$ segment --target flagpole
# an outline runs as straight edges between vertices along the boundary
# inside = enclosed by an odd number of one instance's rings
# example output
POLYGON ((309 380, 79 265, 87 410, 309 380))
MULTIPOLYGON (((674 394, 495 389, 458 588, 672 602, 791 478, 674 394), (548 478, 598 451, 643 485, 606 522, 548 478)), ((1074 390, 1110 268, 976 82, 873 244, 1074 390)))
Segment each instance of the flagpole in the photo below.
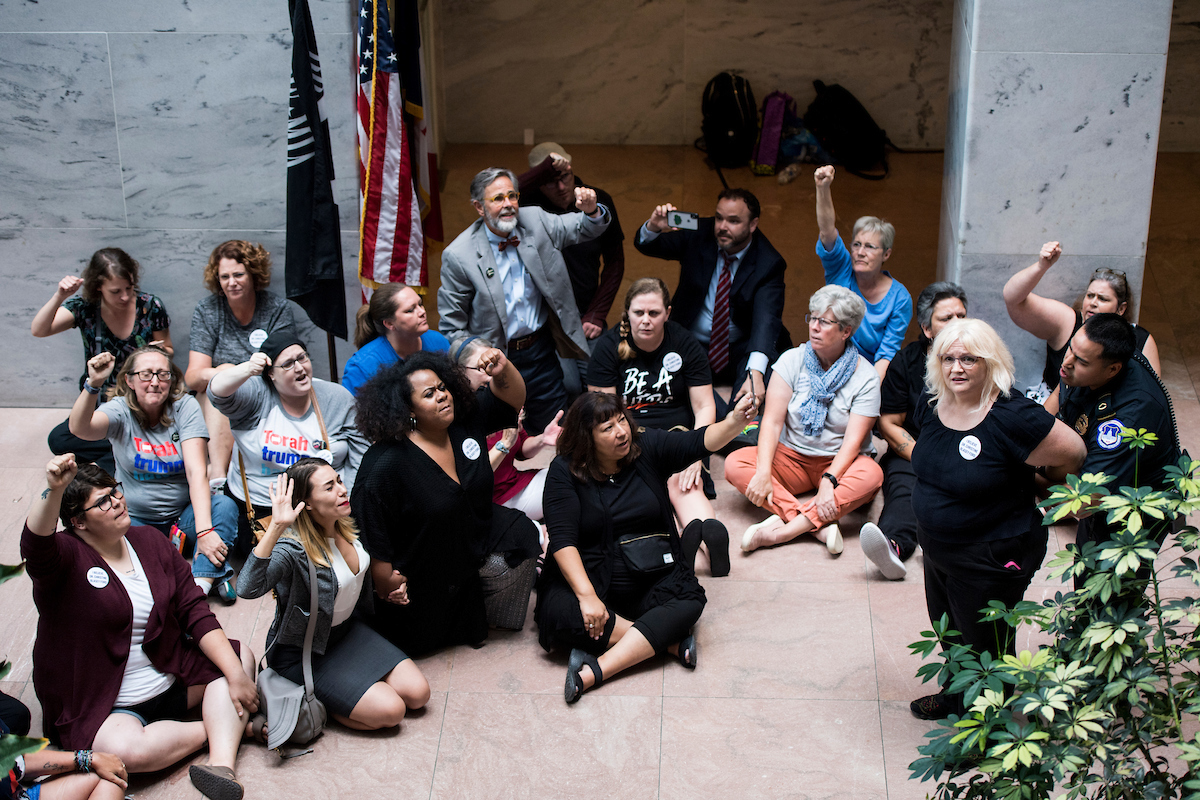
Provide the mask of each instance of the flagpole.
POLYGON ((337 362, 335 340, 334 334, 326 330, 327 338, 329 359, 330 377, 331 382, 336 383, 340 383, 339 374, 337 367, 337 362))

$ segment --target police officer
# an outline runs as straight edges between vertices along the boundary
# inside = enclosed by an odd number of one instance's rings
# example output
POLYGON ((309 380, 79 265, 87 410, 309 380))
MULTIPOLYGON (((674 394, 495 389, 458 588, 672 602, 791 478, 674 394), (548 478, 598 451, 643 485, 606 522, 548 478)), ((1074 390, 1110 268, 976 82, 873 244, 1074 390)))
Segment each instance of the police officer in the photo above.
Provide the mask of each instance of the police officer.
MULTIPOLYGON (((1088 452, 1080 473, 1101 473, 1116 478, 1107 487, 1114 493, 1124 486, 1149 485, 1159 489, 1167 487, 1165 467, 1176 465, 1180 454, 1171 401, 1156 373, 1136 350, 1134 328, 1119 315, 1110 313, 1092 315, 1070 340, 1060 371, 1061 384, 1045 405, 1084 439, 1088 452), (1132 449, 1121 438, 1121 428, 1144 429, 1158 436, 1156 444, 1141 450, 1132 449)), ((1116 529, 1107 525, 1105 513, 1096 513, 1079 521, 1077 543, 1080 547, 1087 541, 1105 542, 1116 529)), ((1165 529, 1157 538, 1159 546, 1166 535, 1165 529)))

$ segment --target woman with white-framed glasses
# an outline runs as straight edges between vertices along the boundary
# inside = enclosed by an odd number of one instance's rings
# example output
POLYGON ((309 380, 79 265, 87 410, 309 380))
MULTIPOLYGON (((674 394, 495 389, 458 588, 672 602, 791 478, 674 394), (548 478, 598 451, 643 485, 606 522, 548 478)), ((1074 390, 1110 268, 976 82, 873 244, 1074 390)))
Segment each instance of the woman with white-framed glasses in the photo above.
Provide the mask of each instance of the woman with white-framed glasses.
MULTIPOLYGON (((272 333, 246 362, 214 374, 206 391, 215 408, 229 418, 236 446, 229 468, 225 489, 245 512, 250 505, 257 520, 271 514, 270 485, 290 466, 305 457, 320 457, 336 469, 348 489, 352 489, 359 465, 369 445, 356 426, 354 396, 343 386, 313 377, 313 365, 303 342, 290 329, 272 333)), ((244 540, 251 543, 249 519, 244 512, 239 519, 244 540)))
POLYGON ((874 368, 850 340, 865 314, 864 300, 842 286, 828 285, 816 291, 809 301, 808 342, 784 353, 775 364, 766 397, 757 447, 738 450, 725 459, 725 478, 754 504, 772 512, 768 518, 745 529, 741 545, 744 552, 787 542, 810 532, 835 556, 843 551, 843 538, 837 522, 845 514, 871 500, 882 484, 883 474, 875 460, 871 432, 880 408, 880 381, 874 368), (797 496, 815 490, 816 496, 802 503, 797 496))
POLYGON ((207 594, 212 590, 227 605, 236 601, 233 570, 226 558, 237 537, 237 506, 225 495, 211 496, 207 474, 207 447, 209 434, 198 401, 184 391, 183 375, 160 346, 150 345, 135 350, 120 367, 107 402, 96 409, 95 398, 113 371, 116 361, 112 354, 104 351, 88 360, 85 385, 69 416, 70 433, 89 442, 108 438, 116 461, 115 477, 122 483, 133 524, 152 526, 169 536, 174 526, 181 535, 179 545, 184 556, 191 557, 194 581, 207 594))

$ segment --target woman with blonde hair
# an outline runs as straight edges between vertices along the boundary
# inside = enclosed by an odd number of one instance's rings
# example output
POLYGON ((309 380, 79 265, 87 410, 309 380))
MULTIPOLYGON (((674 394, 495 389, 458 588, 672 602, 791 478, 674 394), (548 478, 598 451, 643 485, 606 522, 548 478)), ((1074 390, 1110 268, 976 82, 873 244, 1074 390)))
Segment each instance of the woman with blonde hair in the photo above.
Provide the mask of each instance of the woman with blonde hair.
MULTIPOLYGON (((1079 467, 1086 453, 1082 439, 1036 403, 1013 391, 1013 358, 995 331, 980 319, 950 321, 934 339, 926 364, 926 384, 931 400, 913 410, 922 432, 911 455, 917 482, 911 500, 919 526, 917 539, 923 550, 927 609, 932 622, 947 614, 951 628, 962 633, 946 644, 961 643, 997 658, 1013 651, 1014 629, 1003 621, 980 622, 980 611, 996 600, 1009 607, 1020 601, 1043 560, 1047 545, 1047 531, 1035 506, 1034 467, 1046 467, 1049 480, 1059 481, 1079 467)), ((962 694, 950 694, 944 686, 941 692, 912 701, 910 709, 920 719, 939 719, 964 712, 962 694)))
POLYGON ((418 351, 448 352, 450 343, 442 334, 429 328, 425 309, 420 297, 414 289, 403 284, 390 283, 373 290, 369 303, 358 309, 354 339, 357 350, 346 363, 341 384, 356 396, 358 388, 384 367, 402 361, 418 351))
MULTIPOLYGON (((320 458, 304 458, 294 464, 271 484, 272 521, 246 561, 239 593, 250 600, 274 590, 277 611, 267 636, 267 662, 273 669, 301 686, 303 645, 310 615, 317 614, 311 656, 315 694, 339 722, 356 730, 372 730, 398 726, 408 710, 423 707, 430 697, 429 685, 412 659, 361 621, 373 608, 369 559, 358 538, 356 525, 350 514, 349 493, 336 470, 320 458), (310 562, 316 568, 318 609, 311 609, 310 562)), ((392 601, 407 604, 406 585, 394 591, 392 601)), ((251 720, 256 735, 262 736, 263 718, 251 720)))
POLYGON ((211 459, 210 479, 219 481, 224 477, 229 464, 234 442, 228 420, 213 408, 205 394, 208 383, 217 372, 247 361, 271 334, 281 331, 297 332, 291 306, 284 298, 266 289, 271 280, 271 255, 262 245, 243 240, 229 240, 218 245, 210 255, 203 274, 205 285, 211 293, 197 304, 193 314, 190 333, 190 349, 185 378, 189 389, 196 393, 211 435, 209 452, 211 459))
MULTIPOLYGON (((687 329, 670 319, 671 299, 666 284, 655 276, 636 280, 626 293, 621 323, 596 339, 587 372, 590 391, 619 394, 637 425, 665 430, 694 430, 716 422, 716 408, 707 353, 687 329)), ((669 478, 666 486, 681 533, 682 554, 691 567, 702 543, 708 554, 712 576, 725 576, 730 572, 728 531, 716 517, 711 503, 716 491, 701 459, 669 478)))
POLYGON ((208 431, 197 400, 184 391, 183 376, 161 347, 152 344, 134 351, 124 362, 109 393, 110 400, 96 409, 95 398, 101 386, 106 385, 116 363, 113 354, 104 351, 87 362, 88 377, 69 417, 70 432, 86 441, 106 439, 112 444, 116 465, 115 477, 125 488, 126 502, 134 525, 149 525, 169 536, 175 527, 182 536, 180 551, 191 558, 194 580, 206 594, 215 588, 222 602, 230 605, 236 600, 232 567, 226 559, 237 538, 237 506, 230 498, 210 493, 207 471, 208 431))

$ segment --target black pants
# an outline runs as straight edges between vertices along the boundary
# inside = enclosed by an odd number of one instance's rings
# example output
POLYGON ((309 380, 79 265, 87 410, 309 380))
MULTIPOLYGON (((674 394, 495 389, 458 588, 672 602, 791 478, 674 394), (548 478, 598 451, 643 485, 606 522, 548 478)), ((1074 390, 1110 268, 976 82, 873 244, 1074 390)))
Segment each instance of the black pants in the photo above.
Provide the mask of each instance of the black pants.
POLYGON ((531 436, 540 434, 557 413, 568 406, 568 397, 561 366, 558 359, 552 334, 548 326, 543 328, 534 341, 524 349, 518 351, 510 350, 506 355, 522 376, 526 384, 525 421, 524 427, 531 436))
POLYGON ((916 479, 911 462, 889 451, 882 458, 880 462, 884 477, 882 486, 884 501, 878 524, 885 536, 897 544, 901 561, 909 559, 917 546, 918 527, 915 513, 912 508, 911 498, 916 479))
POLYGON ((68 421, 64 420, 50 432, 47 438, 47 444, 52 453, 56 455, 71 453, 75 455, 77 464, 94 463, 103 469, 111 476, 116 476, 115 460, 109 440, 88 441, 75 436, 70 432, 68 421))
MULTIPOLYGON (((603 634, 597 641, 587 634, 578 600, 565 581, 556 581, 540 590, 546 592, 539 625, 553 631, 556 643, 600 655, 608 649, 617 615, 633 621, 633 625, 647 640, 656 654, 662 654, 667 647, 683 639, 701 617, 705 603, 702 593, 686 592, 663 598, 662 593, 653 591, 659 581, 629 570, 619 555, 614 561, 613 574, 604 601, 610 612, 603 634), (661 601, 652 605, 646 601, 653 593, 661 601)), ((681 578, 675 572, 687 568, 678 566, 661 581, 675 582, 681 578)))
POLYGON ((1046 528, 1038 527, 1017 537, 989 542, 949 543, 931 539, 922 532, 918 538, 924 553, 924 571, 928 615, 932 622, 947 614, 951 628, 961 633, 947 644, 965 643, 979 653, 987 652, 996 658, 1014 652, 1015 630, 1005 622, 983 622, 979 617, 990 601, 999 600, 1010 608, 1022 599, 1034 575, 1041 565, 1047 550, 1048 535, 1046 528))
POLYGON ((10 734, 23 736, 28 734, 31 726, 31 715, 29 709, 21 701, 0 691, 0 734, 10 734))

